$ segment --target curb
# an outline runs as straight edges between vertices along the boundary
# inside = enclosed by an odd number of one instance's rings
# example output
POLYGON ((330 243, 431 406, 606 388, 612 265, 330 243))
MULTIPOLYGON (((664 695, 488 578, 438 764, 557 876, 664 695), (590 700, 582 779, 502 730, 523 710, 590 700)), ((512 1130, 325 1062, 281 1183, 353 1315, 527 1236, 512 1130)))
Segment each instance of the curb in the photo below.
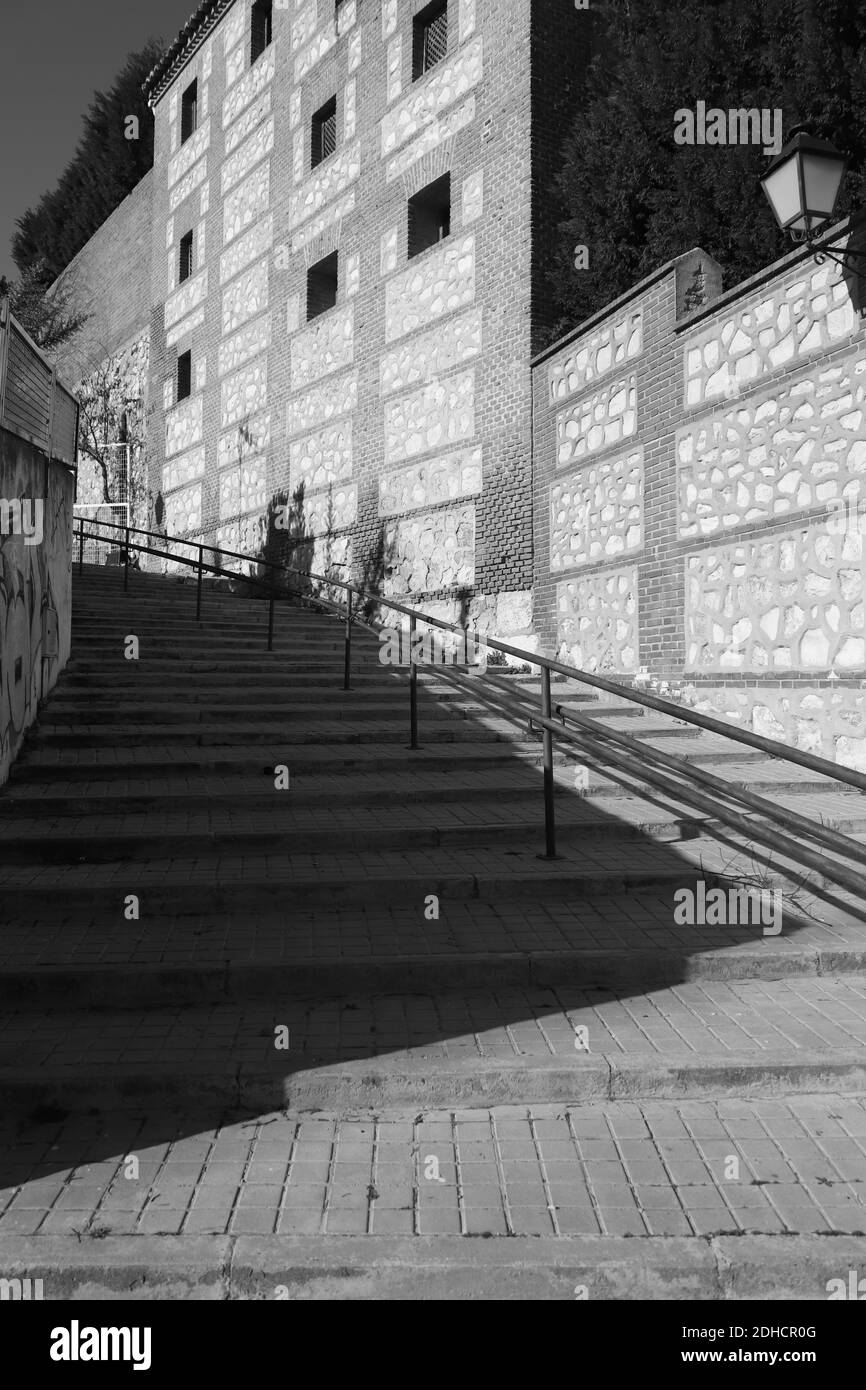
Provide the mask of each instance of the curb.
POLYGON ((45 1300, 317 1301, 440 1300, 646 1300, 655 1301, 826 1300, 828 1279, 844 1278, 866 1258, 866 1237, 644 1237, 629 1239, 610 1237, 401 1237, 371 1236, 107 1237, 99 1240, 44 1236, 4 1238, 4 1277, 43 1279, 45 1300))
POLYGON ((788 1056, 730 1056, 725 1061, 636 1055, 625 1057, 577 1056, 565 1063, 562 1059, 421 1061, 362 1059, 349 1063, 311 1056, 294 1070, 271 1071, 244 1065, 104 1071, 99 1074, 46 1075, 46 1070, 0 1070, 0 1104, 19 1114, 43 1104, 68 1111, 124 1109, 143 1106, 203 1105, 253 1111, 283 1109, 298 1111, 408 1107, 435 1109, 659 1099, 685 1099, 736 1095, 741 1098, 813 1093, 866 1094, 866 1056, 862 1053, 834 1053, 808 1060, 788 1056))

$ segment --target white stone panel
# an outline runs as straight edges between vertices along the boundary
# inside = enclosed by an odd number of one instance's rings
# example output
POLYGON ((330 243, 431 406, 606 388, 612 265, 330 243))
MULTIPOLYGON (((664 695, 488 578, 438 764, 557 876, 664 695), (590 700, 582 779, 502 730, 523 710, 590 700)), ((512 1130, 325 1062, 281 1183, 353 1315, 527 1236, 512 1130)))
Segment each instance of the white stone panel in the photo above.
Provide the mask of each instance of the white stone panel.
POLYGON ((165 526, 169 535, 183 535, 200 530, 202 522, 202 484, 196 484, 175 493, 164 496, 165 511, 165 526))
POLYGON ((203 435, 203 398, 199 396, 186 399, 169 411, 165 420, 166 440, 165 452, 167 457, 186 451, 202 441, 203 435))
POLYGON ((221 284, 232 278, 252 262, 270 250, 273 242, 273 219, 271 214, 260 220, 220 255, 220 278, 221 284))
POLYGON ((218 369, 220 377, 239 368, 252 358, 267 350, 271 341, 270 317, 266 315, 250 324, 221 344, 219 348, 218 369))
POLYGON ((445 315, 470 304, 475 299, 475 242, 473 234, 450 238, 439 247, 422 256, 404 272, 390 280, 386 287, 386 341, 390 342, 435 322, 445 315))
POLYGON ((639 309, 628 311, 613 321, 578 339, 565 350, 552 359, 548 367, 548 379, 551 404, 583 390, 595 380, 639 355, 643 347, 643 312, 639 309))
POLYGON ((166 345, 172 347, 188 334, 192 332, 203 324, 205 319, 205 311, 203 306, 187 317, 175 324, 166 334, 166 345))
POLYGON ((471 370, 424 387, 420 390, 388 402, 385 406, 385 463, 393 463, 433 450, 453 445, 472 437, 475 431, 475 371, 471 370))
POLYGON ((344 139, 348 142, 355 138, 356 130, 357 90, 356 82, 353 78, 346 85, 344 89, 344 139))
POLYGON ((638 591, 638 576, 635 568, 600 572, 557 584, 557 659, 592 674, 626 674, 636 672, 639 664, 638 591))
POLYGON ((269 411, 260 415, 243 420, 241 424, 221 435, 218 441, 218 468, 221 472, 225 468, 242 465, 248 458, 266 454, 271 442, 271 415, 269 411))
POLYGON ((314 388, 290 403, 287 412, 287 429, 290 436, 311 432, 328 423, 336 417, 352 412, 357 405, 358 376, 356 371, 335 380, 331 380, 314 388))
POLYGON ((294 338, 291 345, 291 390, 298 390, 310 385, 320 378, 347 367, 352 363, 354 355, 354 309, 350 304, 336 308, 318 318, 294 338))
POLYGON ((380 364, 380 389, 383 396, 425 382, 430 382, 473 359, 482 351, 482 313, 480 309, 475 310, 450 318, 426 334, 414 337, 384 355, 380 364))
POLYGON ((201 445, 188 453, 177 457, 163 466, 163 491, 167 492, 179 489, 203 477, 205 472, 205 447, 201 445))
POLYGON ((418 134, 423 127, 438 117, 448 106, 465 97, 483 79, 483 39, 479 36, 437 66, 435 73, 416 89, 411 90, 381 121, 381 150, 383 158, 391 155, 401 146, 418 134))
POLYGON ((202 304, 207 295, 208 281, 208 273, 206 268, 197 275, 186 280, 166 302, 164 312, 164 322, 166 329, 188 315, 196 308, 202 304))
POLYGON ((232 154, 237 148, 253 131, 269 113, 271 108, 271 93, 269 89, 244 112, 242 116, 225 132, 225 149, 226 155, 232 154))
POLYGON ((616 380, 609 385, 584 398, 557 416, 557 465, 563 467, 579 461, 592 454, 622 442, 636 433, 636 378, 633 374, 625 378, 616 380))
POLYGON ((644 461, 642 448, 631 453, 592 464, 552 486, 550 509, 550 568, 552 573, 586 564, 612 560, 639 550, 643 542, 644 461))
POLYGON ((398 34, 388 43, 387 56, 387 75, 386 84, 387 100, 389 104, 397 100, 402 92, 402 37, 398 34))
POLYGON ((224 337, 232 333, 248 320, 262 313, 268 306, 269 284, 269 261, 263 261, 240 276, 223 291, 222 304, 222 332, 224 337))
POLYGON ((292 249, 295 254, 318 237, 329 227, 340 222, 355 209, 355 192, 352 190, 328 205, 320 214, 309 221, 292 237, 292 249))
POLYGON ((390 182, 406 173, 425 155, 452 139, 458 132, 466 127, 475 119, 476 108, 474 95, 453 110, 426 126, 420 135, 386 164, 386 181, 390 182))
POLYGON ((345 190, 358 179, 360 171, 360 143, 356 141, 339 152, 311 175, 298 190, 292 193, 290 199, 290 227, 295 228, 321 210, 323 206, 345 190))
POLYGON ((177 154, 170 159, 168 165, 168 184, 169 188, 173 187, 181 177, 189 172, 192 168, 205 154, 209 147, 210 139, 210 121, 200 126, 181 147, 177 154))
POLYGON ((224 205, 224 242, 227 243, 235 238, 268 209, 270 194, 270 166, 269 161, 260 166, 226 198, 224 205))
POLYGON ((224 164, 221 171, 221 191, 223 196, 243 178, 247 176, 254 167, 272 151, 274 142, 274 119, 272 115, 264 124, 260 125, 250 137, 224 164))
POLYGON ((351 479, 353 467, 353 427, 351 418, 347 418, 334 425, 292 442, 290 446, 290 483, 293 494, 302 483, 306 489, 315 490, 351 479))
POLYGON ((222 123, 224 128, 232 124, 249 105, 261 95, 274 76, 275 66, 275 56, 274 45, 271 45, 252 68, 228 92, 223 103, 222 123))
POLYGON ((385 524, 385 551, 392 559, 383 586, 385 597, 433 592, 459 586, 469 586, 475 583, 475 505, 470 503, 462 506, 419 515, 385 524))
POLYGON ((267 404, 267 358, 261 358, 254 361, 221 383, 221 425, 223 429, 261 410, 267 404))
POLYGON ((169 210, 174 213, 188 197, 203 183, 207 176, 207 158, 204 158, 189 171, 175 186, 172 190, 169 197, 169 210))
POLYGON ((482 487, 482 451, 480 447, 446 454, 400 470, 381 478, 379 484, 379 517, 386 517, 457 500, 463 497, 480 494, 482 487))

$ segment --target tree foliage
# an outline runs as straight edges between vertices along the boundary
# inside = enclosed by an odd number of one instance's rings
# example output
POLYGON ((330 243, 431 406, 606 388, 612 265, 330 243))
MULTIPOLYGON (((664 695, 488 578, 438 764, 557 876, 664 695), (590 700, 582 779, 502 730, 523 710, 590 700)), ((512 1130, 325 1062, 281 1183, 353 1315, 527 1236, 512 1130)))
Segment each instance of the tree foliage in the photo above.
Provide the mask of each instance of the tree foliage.
POLYGON ((72 286, 60 286, 51 294, 46 293, 46 284, 50 282, 43 261, 38 260, 26 268, 18 280, 10 283, 4 277, 0 278, 0 298, 8 296, 12 313, 33 340, 47 353, 55 353, 73 337, 88 320, 89 314, 76 307, 72 286))
POLYGON ((795 124, 833 142, 852 159, 839 204, 840 215, 858 207, 863 200, 866 117, 866 0, 763 0, 757 5, 739 0, 607 0, 595 13, 594 54, 586 84, 584 105, 565 141, 557 192, 564 211, 558 252, 550 276, 560 316, 554 338, 589 316, 664 262, 698 245, 723 266, 726 287, 738 283, 790 249, 774 220, 757 180, 769 161, 758 145, 692 146, 674 144, 674 113, 703 100, 708 107, 782 109, 784 140, 795 124), (589 250, 589 269, 575 270, 575 246, 583 244, 589 250))
POLYGON ((110 91, 96 94, 83 120, 83 133, 75 153, 56 185, 18 219, 12 242, 13 259, 22 276, 39 274, 44 285, 53 282, 86 242, 151 167, 153 160, 153 117, 141 86, 163 51, 162 41, 151 40, 140 52, 130 55, 110 91), (137 128, 137 138, 126 137, 137 128), (128 121, 131 116, 137 121, 137 127, 128 121))

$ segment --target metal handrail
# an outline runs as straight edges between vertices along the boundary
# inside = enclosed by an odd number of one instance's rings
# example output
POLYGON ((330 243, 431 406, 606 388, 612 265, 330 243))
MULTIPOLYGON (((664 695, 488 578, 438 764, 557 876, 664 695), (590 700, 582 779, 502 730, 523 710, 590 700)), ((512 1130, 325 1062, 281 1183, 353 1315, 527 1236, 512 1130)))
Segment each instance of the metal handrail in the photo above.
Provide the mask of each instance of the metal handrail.
MULTIPOLYGON (((515 657, 523 663, 540 667, 542 672, 559 674, 756 749, 772 757, 799 765, 866 792, 866 775, 801 750, 791 748, 779 741, 738 728, 726 721, 703 714, 558 661, 539 653, 529 651, 472 630, 472 637, 486 647, 515 657)), ((168 536, 162 533, 141 532, 139 528, 125 528, 121 523, 97 522, 93 524, 124 530, 129 534, 155 535, 171 544, 186 544, 212 553, 246 560, 250 563, 292 574, 340 589, 366 602, 384 606, 417 622, 466 637, 468 630, 346 581, 232 551, 168 536)), ((198 566, 199 562, 133 544, 135 550, 159 555, 183 564, 198 566)), ((204 564, 204 570, 223 576, 222 569, 204 564)), ((247 582, 259 582, 252 576, 239 576, 247 582)))
MULTIPOLYGON (((866 791, 866 776, 760 736, 556 661, 472 631, 472 636, 487 648, 513 655, 523 662, 541 668, 541 718, 523 701, 518 705, 512 689, 498 695, 485 691, 480 697, 494 710, 519 723, 526 721, 542 734, 543 752, 546 858, 556 858, 553 752, 556 737, 604 758, 606 766, 647 783, 669 798, 684 800, 736 831, 742 832, 742 812, 720 804, 718 796, 739 802, 778 825, 810 836, 830 850, 863 860, 866 850, 857 842, 725 782, 681 759, 639 742, 622 732, 604 728, 552 701, 550 675, 555 672, 743 744, 759 749, 772 757, 806 766, 828 778, 866 791), (695 784, 688 788, 670 778, 670 770, 695 784)), ((198 575, 196 617, 201 618, 203 574, 225 575, 223 568, 204 562, 204 550, 346 591, 345 622, 344 690, 350 690, 352 626, 358 619, 355 600, 383 606, 409 618, 410 748, 418 749, 418 663, 410 659, 418 622, 467 638, 469 631, 346 581, 232 551, 109 522, 94 522, 95 527, 124 531, 124 589, 128 588, 130 550, 149 554, 195 568, 198 575), (196 560, 130 540, 133 533, 198 549, 196 560)), ((849 890, 862 895, 865 879, 773 830, 750 819, 749 830, 754 839, 800 861, 849 890)), ((274 593, 272 584, 249 574, 237 577, 266 589, 268 600, 268 651, 273 650, 275 598, 291 596, 274 593)), ((436 671, 466 690, 471 679, 473 694, 479 695, 478 682, 444 665, 436 671)), ((304 600, 341 614, 339 606, 314 594, 303 594, 304 600)), ((102 541, 106 537, 85 532, 83 518, 78 527, 80 543, 79 562, 82 569, 85 536, 102 541)), ((500 692, 505 689, 496 677, 487 677, 500 692)))
MULTIPOLYGON (((648 784, 671 800, 684 801, 743 836, 743 804, 778 826, 808 836, 836 854, 866 863, 866 847, 848 836, 807 819, 689 764, 686 759, 662 752, 621 731, 599 726, 592 717, 563 712, 561 706, 556 707, 557 720, 540 718, 513 690, 504 691, 503 681, 490 677, 497 691, 480 690, 475 679, 446 668, 442 675, 501 715, 520 725, 529 720, 531 728, 545 730, 576 746, 584 758, 586 744, 594 761, 603 764, 605 775, 618 784, 634 789, 626 779, 648 784), (695 785, 687 786, 671 779, 679 774, 695 785), (741 806, 727 807, 716 798, 721 796, 741 806), (567 721, 573 721, 577 727, 569 729, 567 721), (715 797, 701 790, 704 785, 715 797)), ((866 882, 862 874, 820 856, 775 830, 750 819, 747 823, 750 837, 789 857, 799 858, 806 866, 852 892, 862 895, 866 882)))

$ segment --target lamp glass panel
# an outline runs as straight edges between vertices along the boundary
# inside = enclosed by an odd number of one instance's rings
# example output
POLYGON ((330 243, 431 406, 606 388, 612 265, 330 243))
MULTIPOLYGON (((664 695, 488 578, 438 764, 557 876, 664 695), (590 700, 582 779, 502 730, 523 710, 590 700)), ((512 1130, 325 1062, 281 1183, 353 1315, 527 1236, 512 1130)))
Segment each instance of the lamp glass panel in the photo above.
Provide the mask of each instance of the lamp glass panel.
POLYGON ((800 214, 799 222, 803 223, 798 174, 798 159, 796 153, 762 179, 762 183, 776 218, 782 228, 786 227, 800 214))
POLYGON ((806 207, 811 214, 829 219, 833 212, 840 186, 844 167, 844 161, 803 153, 803 170, 806 195, 806 207))

